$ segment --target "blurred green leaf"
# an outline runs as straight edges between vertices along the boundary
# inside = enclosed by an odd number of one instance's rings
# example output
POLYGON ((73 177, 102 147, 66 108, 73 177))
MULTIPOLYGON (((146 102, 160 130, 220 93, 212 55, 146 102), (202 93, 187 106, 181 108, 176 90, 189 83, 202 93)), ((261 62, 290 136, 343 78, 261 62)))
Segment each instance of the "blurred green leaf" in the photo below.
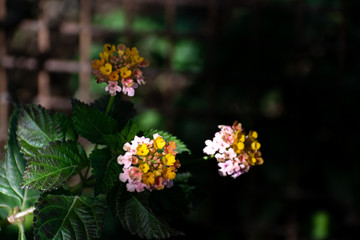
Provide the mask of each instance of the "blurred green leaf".
POLYGON ((327 239, 327 238, 329 234, 329 217, 328 213, 323 211, 318 211, 320 212, 316 212, 313 216, 313 225, 312 238, 315 239, 319 240, 323 239, 327 239))

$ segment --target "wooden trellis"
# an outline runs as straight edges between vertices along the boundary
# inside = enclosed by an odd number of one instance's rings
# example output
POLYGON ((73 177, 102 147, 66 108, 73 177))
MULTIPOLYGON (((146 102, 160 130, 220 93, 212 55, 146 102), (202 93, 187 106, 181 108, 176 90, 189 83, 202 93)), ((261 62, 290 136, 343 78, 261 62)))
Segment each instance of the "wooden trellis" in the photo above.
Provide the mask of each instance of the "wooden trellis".
MULTIPOLYGON (((159 33, 167 36, 172 44, 177 36, 174 31, 174 23, 176 15, 176 10, 178 6, 187 5, 201 6, 208 9, 208 27, 203 32, 199 32, 195 37, 205 35, 212 39, 215 29, 215 25, 217 14, 217 0, 205 1, 189 1, 171 0, 167 1, 159 0, 124 0, 120 3, 125 10, 125 29, 121 31, 115 30, 110 30, 96 26, 91 25, 92 10, 103 1, 96 2, 88 0, 79 0, 79 22, 60 22, 58 30, 60 34, 77 35, 79 40, 79 61, 50 58, 46 57, 53 46, 50 40, 51 34, 49 27, 49 20, 45 13, 45 0, 38 1, 38 18, 35 20, 25 19, 19 24, 19 28, 37 33, 37 46, 39 54, 44 58, 42 62, 36 57, 24 57, 12 56, 7 54, 7 48, 6 33, 4 29, 0 29, 0 135, 0 145, 1 149, 7 139, 7 134, 9 111, 9 101, 11 97, 8 92, 8 80, 6 74, 6 69, 21 69, 33 71, 37 71, 37 95, 33 100, 34 103, 38 103, 46 108, 68 110, 70 106, 68 99, 69 96, 55 96, 51 94, 51 84, 50 73, 66 73, 79 75, 79 98, 86 102, 90 101, 90 79, 91 75, 90 62, 90 48, 93 36, 114 35, 123 34, 130 41, 134 34, 130 27, 133 16, 136 12, 136 5, 143 4, 163 4, 166 23, 166 28, 165 32, 159 33)), ((6 0, 0 0, 0 21, 6 18, 6 0)), ((172 54, 174 49, 169 49, 169 53, 167 57, 167 70, 170 71, 172 54)), ((116 2, 111 4, 120 4, 116 2)))

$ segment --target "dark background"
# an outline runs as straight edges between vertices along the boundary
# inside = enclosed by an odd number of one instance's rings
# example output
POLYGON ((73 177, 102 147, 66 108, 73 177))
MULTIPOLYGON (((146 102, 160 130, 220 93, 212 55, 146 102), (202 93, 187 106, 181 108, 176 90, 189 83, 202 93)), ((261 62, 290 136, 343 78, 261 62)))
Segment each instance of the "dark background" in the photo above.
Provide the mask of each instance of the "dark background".
MULTIPOLYGON (((211 239, 358 239, 360 235, 359 189, 358 124, 360 61, 360 23, 358 19, 360 2, 354 0, 344 1, 338 0, 178 1, 110 1, 91 1, 92 48, 90 57, 95 58, 104 43, 123 43, 136 47, 151 63, 145 71, 147 84, 136 90, 136 95, 132 100, 143 117, 142 125, 169 131, 184 141, 192 151, 192 156, 182 155, 183 170, 191 172, 196 188, 191 197, 193 201, 191 211, 166 216, 174 228, 184 231, 187 235, 184 239, 196 238, 211 239), (251 168, 249 172, 235 179, 218 176, 216 160, 189 162, 203 156, 202 150, 206 139, 212 139, 220 124, 231 125, 237 119, 246 130, 257 130, 265 165, 251 168)), ((78 60, 78 37, 61 33, 61 23, 77 21, 82 5, 76 1, 40 1, 46 4, 42 11, 36 1, 17 1, 6 1, 6 17, 1 23, 1 30, 6 33, 7 55, 33 57, 42 61, 51 58, 78 60), (51 50, 45 54, 36 51, 36 34, 20 24, 27 20, 37 20, 44 9, 50 16, 48 21, 51 41, 51 50), (55 12, 54 3, 62 13, 55 12)), ((12 101, 27 103, 34 102, 38 93, 37 69, 24 70, 20 67, 7 67, 8 91, 12 101)), ((77 74, 61 73, 51 73, 51 93, 66 99, 73 96, 81 98, 77 74)), ((109 217, 106 222, 103 238, 132 237, 118 227, 119 223, 109 217)), ((105 92, 92 79, 90 93, 92 100, 105 92)), ((62 108, 59 110, 70 114, 72 109, 62 108)))

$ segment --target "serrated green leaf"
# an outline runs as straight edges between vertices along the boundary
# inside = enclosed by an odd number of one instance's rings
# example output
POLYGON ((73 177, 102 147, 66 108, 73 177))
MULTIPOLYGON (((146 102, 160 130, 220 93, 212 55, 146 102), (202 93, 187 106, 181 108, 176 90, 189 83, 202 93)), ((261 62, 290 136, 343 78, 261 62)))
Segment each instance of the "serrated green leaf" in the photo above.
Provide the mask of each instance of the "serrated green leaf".
POLYGON ((177 153, 188 152, 190 155, 191 153, 191 152, 187 147, 181 140, 167 132, 154 129, 150 129, 148 130, 144 130, 143 132, 145 137, 152 138, 153 136, 153 134, 157 133, 164 138, 165 141, 170 142, 168 141, 173 141, 176 143, 177 147, 175 151, 177 151, 177 153))
POLYGON ((133 117, 135 118, 130 119, 123 129, 122 129, 120 133, 113 134, 104 136, 104 140, 107 146, 109 146, 113 149, 117 150, 117 153, 123 149, 123 145, 127 142, 129 142, 133 140, 135 136, 139 131, 138 122, 138 117, 133 117))
POLYGON ((9 215, 11 210, 18 206, 21 211, 33 205, 39 197, 39 193, 35 191, 26 189, 20 189, 19 187, 22 180, 22 176, 25 168, 25 161, 21 153, 20 154, 20 149, 16 139, 16 126, 18 118, 18 109, 16 108, 10 119, 9 124, 9 132, 7 145, 5 147, 4 155, 4 159, 0 163, 0 218, 5 218, 9 215))
POLYGON ((53 121, 60 123, 61 128, 63 135, 61 138, 56 140, 72 141, 76 141, 78 137, 73 125, 72 122, 71 118, 61 113, 55 113, 52 117, 53 121))
MULTIPOLYGON (((119 130, 120 129, 122 129, 128 122, 131 119, 136 115, 136 111, 133 105, 133 103, 126 101, 122 100, 121 95, 119 94, 117 95, 116 95, 111 107, 108 115, 114 118, 118 123, 119 130)), ((93 103, 92 102, 91 106, 105 113, 108 104, 110 99, 110 95, 104 95, 104 96, 98 99, 93 103)))
POLYGON ((43 148, 38 150, 38 154, 28 160, 27 166, 24 172, 22 187, 39 190, 40 191, 48 191, 56 188, 62 185, 68 178, 77 173, 84 167, 85 167, 88 161, 83 153, 77 148, 82 148, 78 143, 70 141, 68 142, 57 142, 51 143, 43 148))
POLYGON ((81 196, 46 195, 41 198, 36 205, 36 209, 34 212, 34 240, 54 240, 75 239, 88 240, 101 238, 100 237, 106 211, 106 205, 104 201, 98 198, 89 198, 81 196))
POLYGON ((80 135, 88 140, 93 143, 98 144, 104 144, 105 142, 103 136, 111 134, 118 131, 118 124, 116 120, 95 108, 90 106, 75 99, 72 99, 73 111, 73 121, 75 128, 80 135))
POLYGON ((17 131, 17 139, 21 148, 21 152, 23 153, 25 158, 32 157, 36 154, 37 150, 47 145, 51 142, 60 140, 64 140, 64 131, 62 128, 61 124, 57 119, 53 119, 46 109, 40 106, 30 105, 26 106, 21 106, 19 109, 19 115, 17 131))
POLYGON ((96 194, 104 193, 108 193, 110 190, 119 179, 119 175, 121 171, 121 167, 117 162, 117 156, 113 156, 109 148, 105 148, 101 149, 97 149, 92 152, 89 157, 92 166, 93 172, 93 176, 94 174, 96 180, 95 189, 96 194))
POLYGON ((139 237, 149 239, 163 239, 176 236, 178 235, 182 235, 182 233, 171 228, 168 225, 165 221, 161 220, 156 216, 153 213, 149 206, 148 199, 149 194, 145 192, 134 194, 127 192, 124 188, 120 187, 116 197, 116 213, 121 222, 122 226, 133 234, 137 234, 139 237))

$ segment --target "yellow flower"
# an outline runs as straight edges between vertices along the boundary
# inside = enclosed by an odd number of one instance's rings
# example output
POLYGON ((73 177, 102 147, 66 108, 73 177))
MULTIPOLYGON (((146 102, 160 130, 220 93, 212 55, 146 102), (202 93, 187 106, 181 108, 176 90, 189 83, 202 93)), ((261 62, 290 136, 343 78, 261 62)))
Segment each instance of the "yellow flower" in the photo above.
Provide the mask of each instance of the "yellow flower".
POLYGON ((139 167, 143 173, 147 173, 149 169, 149 165, 145 163, 141 164, 140 163, 139 167))
POLYGON ((257 139, 258 135, 259 134, 255 131, 250 131, 249 136, 254 139, 257 139))
POLYGON ((236 139, 241 142, 245 142, 245 134, 240 131, 237 131, 236 134, 236 139))
POLYGON ((163 160, 163 164, 166 165, 170 166, 174 165, 174 164, 176 160, 175 161, 175 156, 169 153, 168 154, 164 156, 162 160, 163 160))
POLYGON ((169 179, 171 180, 175 178, 176 177, 176 173, 174 172, 174 168, 169 168, 167 167, 163 169, 163 176, 165 179, 169 179))
POLYGON ((102 59, 98 60, 100 59, 96 59, 92 61, 91 65, 93 69, 98 69, 102 66, 104 65, 104 60, 102 59))
POLYGON ((138 55, 138 51, 136 47, 132 47, 131 51, 130 48, 126 48, 125 53, 127 54, 125 55, 132 56, 138 55))
POLYGON ((149 150, 146 144, 144 142, 143 144, 138 146, 137 149, 137 155, 142 156, 146 156, 149 152, 149 150))
POLYGON ((255 141, 251 143, 251 147, 253 150, 257 150, 260 149, 261 144, 259 142, 255 141))
POLYGON ((120 69, 120 74, 123 79, 130 77, 132 72, 130 69, 129 71, 127 67, 123 67, 121 68, 120 69))
POLYGON ((155 174, 151 172, 146 172, 148 173, 143 174, 142 178, 142 182, 147 185, 149 185, 147 186, 151 185, 155 183, 155 174))
POLYGON ((108 62, 109 57, 109 53, 105 51, 104 51, 99 54, 100 58, 104 60, 106 62, 108 62))
POLYGON ((109 56, 113 55, 113 54, 116 50, 115 45, 108 44, 104 44, 103 49, 105 53, 106 51, 109 55, 109 56))
POLYGON ((245 144, 242 142, 236 142, 235 144, 234 142, 233 148, 236 154, 237 153, 241 153, 241 151, 245 148, 245 144))
POLYGON ((157 137, 154 141, 154 147, 157 149, 162 149, 166 144, 166 143, 163 138, 159 136, 160 137, 157 137))
POLYGON ((110 81, 117 81, 119 78, 118 72, 117 71, 113 71, 109 76, 110 81))
POLYGON ((106 63, 105 66, 100 67, 99 70, 100 70, 102 74, 106 75, 110 75, 112 71, 112 65, 108 63, 106 63))
POLYGON ((131 57, 132 63, 132 65, 141 64, 139 63, 143 62, 144 58, 139 56, 140 55, 136 55, 131 57))

